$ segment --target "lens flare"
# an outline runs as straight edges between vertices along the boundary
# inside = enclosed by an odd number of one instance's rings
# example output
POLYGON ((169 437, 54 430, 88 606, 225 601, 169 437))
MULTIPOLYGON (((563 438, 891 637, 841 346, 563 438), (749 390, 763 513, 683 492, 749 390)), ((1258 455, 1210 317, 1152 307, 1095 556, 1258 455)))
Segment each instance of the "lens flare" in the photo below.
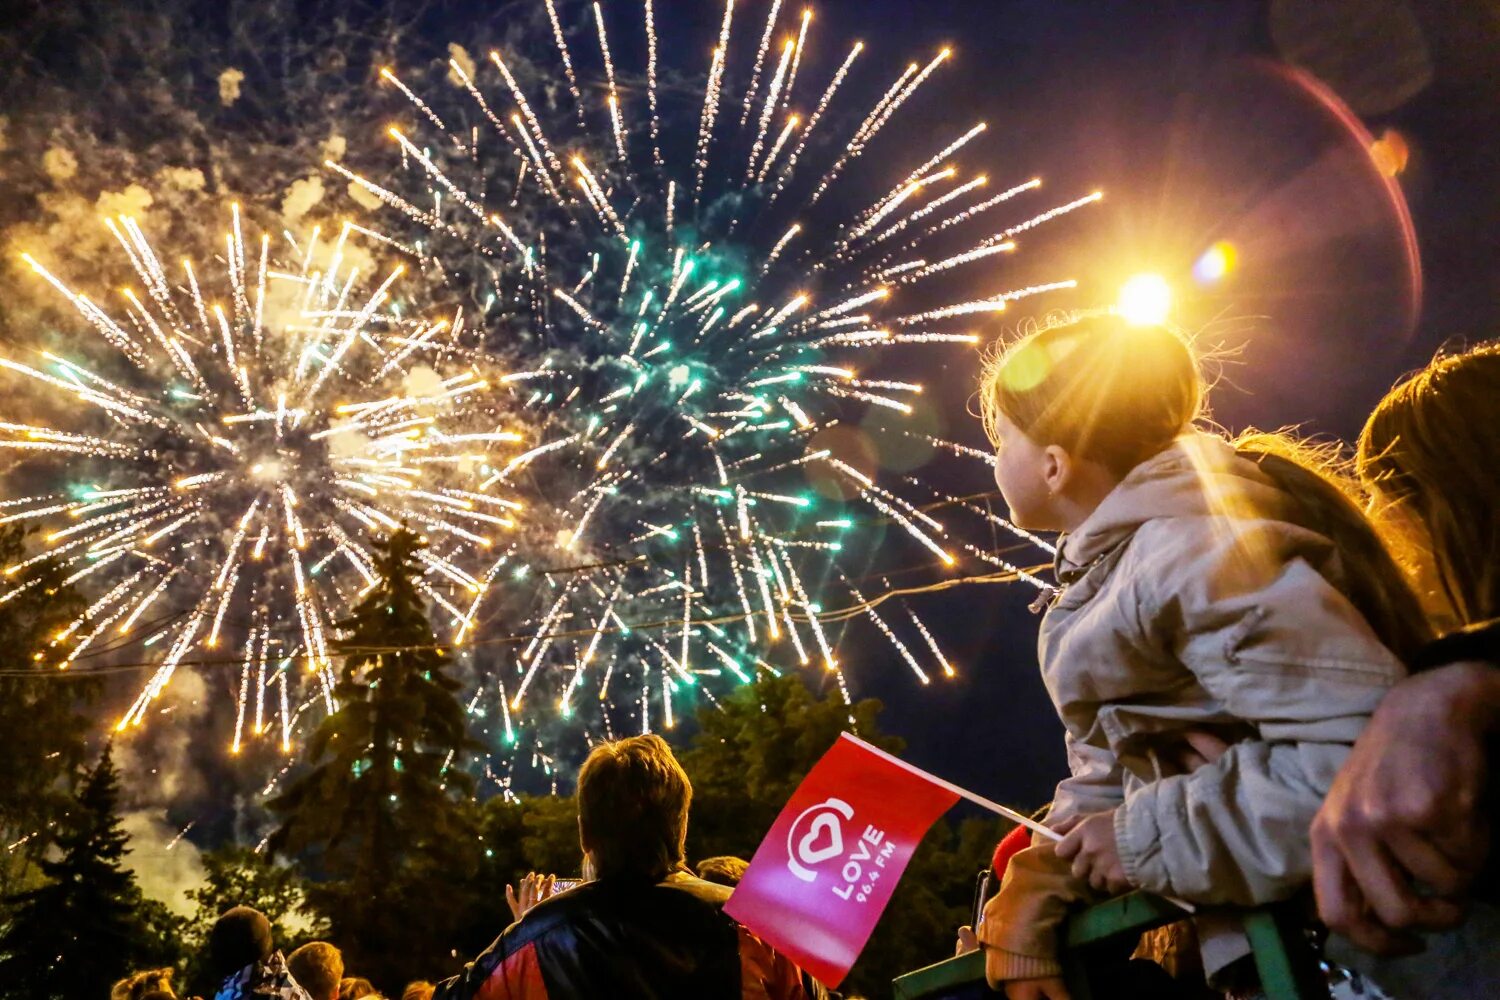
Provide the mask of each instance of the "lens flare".
POLYGON ((1160 274, 1144 273, 1131 277, 1122 285, 1119 295, 1116 310, 1129 324, 1143 326, 1158 325, 1166 321, 1171 311, 1172 293, 1169 283, 1160 274))
POLYGON ((1226 241, 1221 241, 1214 244, 1200 256, 1193 266, 1193 275, 1200 284, 1212 284, 1223 280, 1236 266, 1238 259, 1237 251, 1233 244, 1226 241))

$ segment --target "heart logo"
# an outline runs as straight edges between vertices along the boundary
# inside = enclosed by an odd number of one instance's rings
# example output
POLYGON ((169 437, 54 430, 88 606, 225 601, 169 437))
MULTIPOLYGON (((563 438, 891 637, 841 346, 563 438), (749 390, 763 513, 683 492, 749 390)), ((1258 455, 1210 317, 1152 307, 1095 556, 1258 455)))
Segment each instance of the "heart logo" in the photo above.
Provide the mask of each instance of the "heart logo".
POLYGON ((841 799, 831 797, 823 802, 803 810, 792 823, 787 833, 787 868, 802 882, 813 883, 817 874, 811 867, 842 853, 844 848, 840 816, 845 821, 853 821, 854 808, 841 799), (803 825, 807 819, 806 832, 798 839, 797 832, 803 825))
POLYGON ((808 832, 802 837, 797 846, 798 857, 805 865, 816 865, 843 852, 843 845, 841 828, 834 816, 827 812, 822 812, 813 818, 808 832), (818 843, 820 837, 824 838, 822 845, 818 843))

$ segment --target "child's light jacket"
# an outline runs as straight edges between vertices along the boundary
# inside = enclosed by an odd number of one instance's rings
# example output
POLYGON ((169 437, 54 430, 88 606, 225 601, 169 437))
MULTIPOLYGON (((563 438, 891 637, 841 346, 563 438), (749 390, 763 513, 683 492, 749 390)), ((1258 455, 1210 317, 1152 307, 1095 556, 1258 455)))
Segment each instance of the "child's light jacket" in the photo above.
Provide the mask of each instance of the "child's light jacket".
MULTIPOLYGON (((1071 775, 1059 785, 1049 823, 1057 827, 1081 815, 1113 809, 1117 846, 1129 880, 1142 888, 1198 902, 1253 905, 1287 897, 1308 882, 1312 870, 1307 829, 1333 778, 1382 695, 1405 671, 1342 593, 1344 569, 1328 538, 1296 523, 1305 519, 1294 502, 1255 465, 1217 437, 1192 433, 1135 469, 1060 547, 1056 567, 1063 590, 1042 621, 1039 650, 1044 681, 1065 727, 1071 775), (1177 762, 1189 729, 1212 729, 1237 742, 1219 760, 1185 774, 1177 762)), ((1012 878, 987 911, 983 939, 1017 958, 1018 976, 1054 972, 1052 933, 1067 903, 1089 897, 1047 848, 1035 847, 1017 856, 1012 878)))

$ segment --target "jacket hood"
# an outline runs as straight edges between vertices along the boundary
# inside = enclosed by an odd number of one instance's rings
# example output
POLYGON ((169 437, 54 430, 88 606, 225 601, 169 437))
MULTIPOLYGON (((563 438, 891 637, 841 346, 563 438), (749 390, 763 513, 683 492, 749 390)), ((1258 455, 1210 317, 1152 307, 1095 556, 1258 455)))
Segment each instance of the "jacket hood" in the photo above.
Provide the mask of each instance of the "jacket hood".
POLYGON ((1170 446, 1134 468, 1076 530, 1064 536, 1059 546, 1056 567, 1059 581, 1065 581, 1130 538, 1143 523, 1161 517, 1217 516, 1229 518, 1253 516, 1287 519, 1290 498, 1252 461, 1239 455, 1224 438, 1201 432, 1190 432, 1177 438, 1170 446))

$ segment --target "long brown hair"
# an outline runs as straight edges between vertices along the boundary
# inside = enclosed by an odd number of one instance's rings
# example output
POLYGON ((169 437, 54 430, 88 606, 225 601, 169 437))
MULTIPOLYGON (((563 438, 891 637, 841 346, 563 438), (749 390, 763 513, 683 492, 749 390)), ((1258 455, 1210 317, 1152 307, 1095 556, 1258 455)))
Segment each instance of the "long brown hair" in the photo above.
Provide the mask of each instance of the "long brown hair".
POLYGON ((1419 519, 1430 537, 1439 582, 1462 625, 1500 617, 1500 341, 1454 355, 1440 357, 1390 391, 1371 414, 1359 438, 1356 460, 1358 476, 1382 500, 1401 505, 1419 519))
POLYGON ((1337 445, 1320 445, 1284 431, 1273 433, 1249 431, 1233 440, 1237 453, 1255 462, 1274 483, 1297 503, 1300 524, 1330 539, 1342 565, 1339 588, 1372 627, 1381 641, 1404 661, 1409 662, 1432 637, 1425 613, 1399 566, 1358 505, 1359 484, 1350 473, 1347 452, 1337 445))
MULTIPOLYGON (((1035 330, 986 358, 980 393, 982 417, 991 439, 1002 416, 1038 444, 1061 446, 1073 454, 1099 463, 1121 478, 1195 426, 1204 413, 1207 386, 1198 356, 1190 342, 1164 326, 1133 326, 1111 314, 1096 313, 1072 317, 1035 330)), ((1429 636, 1425 618, 1402 573, 1353 499, 1358 490, 1334 450, 1312 445, 1287 433, 1251 432, 1233 442, 1238 453, 1254 462, 1297 505, 1298 523, 1331 539, 1343 569, 1336 583, 1384 643, 1402 659, 1413 656, 1429 636)))

